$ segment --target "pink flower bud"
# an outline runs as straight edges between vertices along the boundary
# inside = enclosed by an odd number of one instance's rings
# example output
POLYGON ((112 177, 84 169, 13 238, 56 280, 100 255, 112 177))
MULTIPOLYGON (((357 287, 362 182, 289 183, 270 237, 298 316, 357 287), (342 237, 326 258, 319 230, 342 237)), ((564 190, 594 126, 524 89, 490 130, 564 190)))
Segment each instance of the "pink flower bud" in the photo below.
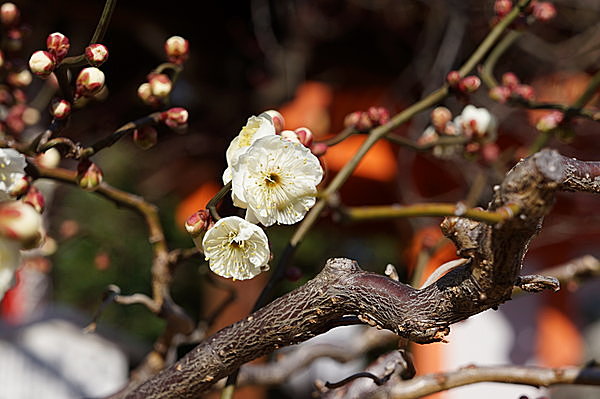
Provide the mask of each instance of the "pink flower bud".
POLYGON ((70 46, 70 41, 66 36, 58 32, 56 32, 49 35, 46 41, 47 47, 49 52, 53 54, 58 62, 62 61, 62 60, 67 54, 69 50, 70 46))
POLYGON ((172 89, 172 81, 167 75, 163 74, 151 74, 149 77, 149 82, 150 86, 151 94, 159 98, 163 98, 167 97, 170 93, 172 89))
POLYGON ((513 94, 522 98, 528 101, 534 100, 535 96, 535 91, 532 86, 528 85, 519 85, 514 88, 513 93, 513 94))
POLYGON ((360 119, 359 117, 357 124, 356 122, 355 128, 359 131, 363 132, 367 132, 368 131, 374 127, 374 123, 366 112, 360 112, 360 119))
POLYGON ((110 267, 111 263, 111 259, 109 254, 105 251, 100 251, 95 255, 94 260, 94 265, 96 269, 101 271, 106 270, 110 267))
POLYGON ((0 235, 4 236, 11 239, 17 240, 24 244, 29 243, 38 239, 41 226, 41 216, 33 207, 20 201, 10 201, 0 203, 0 235))
POLYGON ((507 101, 511 94, 511 90, 507 87, 503 86, 496 86, 492 88, 491 88, 488 94, 490 98, 498 102, 503 104, 507 101))
POLYGON ((56 61, 54 56, 50 53, 46 51, 37 51, 32 54, 29 60, 29 65, 31 72, 40 77, 44 78, 48 76, 52 73, 56 66, 56 61))
POLYGON ((211 216, 209 211, 206 209, 202 209, 189 216, 185 223, 185 228, 188 233, 193 237, 197 237, 202 234, 202 235, 215 224, 211 216))
POLYGON ((43 153, 39 154, 35 157, 35 162, 39 165, 46 168, 54 168, 58 166, 60 162, 61 158, 59 151, 55 148, 50 148, 43 153))
POLYGON ((282 115, 278 111, 274 110, 268 110, 263 113, 268 115, 271 119, 275 128, 275 133, 279 133, 284 129, 285 121, 282 115))
POLYGON ((22 200, 23 202, 32 206, 38 213, 42 213, 44 209, 45 205, 45 199, 43 195, 35 186, 31 186, 29 190, 22 200))
POLYGON ((97 44, 92 44, 86 47, 85 52, 85 56, 87 61, 90 65, 95 67, 99 66, 105 62, 108 58, 109 53, 106 47, 102 44, 96 43, 97 44))
POLYGON ((388 122, 390 117, 389 112, 385 107, 370 107, 367 111, 367 115, 374 124, 376 126, 382 125, 388 122))
POLYGON ((177 130, 179 130, 186 127, 189 115, 187 110, 183 108, 179 107, 175 107, 165 111, 162 115, 165 124, 171 128, 177 130))
POLYGON ((476 76, 471 75, 461 79, 458 85, 459 90, 465 93, 472 93, 476 91, 480 86, 481 84, 481 80, 476 76))
POLYGON ((481 154, 483 158, 483 160, 487 162, 488 163, 492 163, 498 160, 498 159, 500 155, 500 149, 496 143, 487 143, 482 146, 481 150, 481 154))
POLYGON ((552 19, 556 16, 556 9, 554 5, 550 2, 538 1, 533 4, 533 9, 532 13, 535 18, 540 21, 546 22, 552 19))
POLYGON ((92 191, 98 188, 98 187, 103 180, 103 174, 100 168, 94 163, 87 159, 80 161, 77 167, 77 181, 80 187, 85 190, 92 191))
POLYGON ((347 115, 344 119, 344 126, 348 128, 351 127, 355 127, 358 123, 361 118, 362 112, 360 111, 356 111, 347 115))
POLYGON ((547 132, 553 129, 557 128, 564 119, 564 114, 559 111, 553 111, 546 114, 539 119, 536 125, 536 129, 543 132, 547 132))
POLYGON ((441 106, 434 108, 431 114, 431 118, 432 124, 437 132, 442 132, 447 124, 452 118, 452 113, 448 108, 441 106))
POLYGON ((61 99, 54 99, 51 104, 50 111, 53 117, 57 119, 63 119, 69 116, 71 111, 71 104, 67 100, 61 99))
POLYGON ((303 127, 295 130, 295 132, 301 144, 302 144, 306 147, 310 148, 313 144, 314 136, 311 130, 305 127, 303 127))
POLYGON ((100 91, 104 87, 105 79, 104 73, 99 69, 95 67, 89 67, 82 69, 76 80, 76 93, 81 96, 92 96, 100 91))
POLYGON ((0 7, 0 21, 3 25, 8 26, 15 25, 18 21, 20 16, 20 12, 16 5, 10 2, 5 2, 0 7))
POLYGON ((322 156, 327 152, 328 148, 328 147, 325 143, 317 142, 318 143, 313 143, 313 144, 310 148, 311 152, 316 156, 318 157, 322 156))
POLYGON ((459 83, 461 80, 461 76, 459 72, 454 70, 455 71, 450 71, 447 75, 446 80, 450 87, 456 87, 459 83))
POLYGON ((142 149, 146 150, 153 147, 157 143, 158 139, 158 135, 157 131, 154 127, 150 126, 144 126, 134 130, 133 135, 133 140, 136 145, 142 149))
POLYGON ((17 198, 27 193, 31 185, 31 178, 27 176, 24 176, 14 181, 8 193, 12 197, 17 198))
POLYGON ((300 143, 298 136, 295 131, 289 130, 284 130, 279 133, 279 134, 281 137, 288 141, 296 143, 300 143))
POLYGON ((150 84, 146 82, 147 83, 143 83, 138 87, 137 94, 138 96, 145 104, 154 106, 159 105, 160 101, 157 97, 152 94, 152 92, 150 84))
POLYGON ((497 16, 499 17, 503 17, 507 14, 512 10, 513 6, 512 0, 496 0, 494 5, 494 9, 497 16))
POLYGON ((166 40, 164 47, 165 51, 169 61, 176 64, 182 64, 187 58, 189 51, 189 42, 182 37, 178 36, 173 36, 166 40))
POLYGON ((508 72, 503 74, 501 79, 502 85, 510 89, 511 90, 515 89, 520 83, 519 79, 515 74, 511 72, 508 72))
POLYGON ((7 77, 7 81, 12 85, 18 87, 28 87, 32 80, 31 72, 27 69, 24 69, 18 72, 10 72, 7 77))

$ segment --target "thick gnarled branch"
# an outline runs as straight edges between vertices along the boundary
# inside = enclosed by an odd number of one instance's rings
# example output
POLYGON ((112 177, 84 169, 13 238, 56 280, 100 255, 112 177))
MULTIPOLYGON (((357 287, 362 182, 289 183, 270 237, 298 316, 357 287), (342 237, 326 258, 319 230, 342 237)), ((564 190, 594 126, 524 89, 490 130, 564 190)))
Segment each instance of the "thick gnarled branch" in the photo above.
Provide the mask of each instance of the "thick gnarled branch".
POLYGON ((390 330, 399 335, 420 343, 425 343, 443 340, 448 333, 451 324, 500 304, 510 298, 514 286, 518 281, 522 260, 530 241, 540 228, 543 217, 551 210, 556 190, 571 190, 599 192, 597 182, 600 178, 600 164, 595 162, 583 162, 563 157, 554 151, 546 150, 520 162, 508 173, 503 183, 496 188, 494 198, 487 210, 494 211, 509 205, 516 205, 520 211, 514 217, 493 225, 457 217, 446 218, 442 226, 444 232, 456 244, 459 254, 470 261, 445 275, 434 283, 422 289, 416 289, 383 276, 361 270, 356 262, 346 259, 331 259, 320 274, 300 288, 278 299, 244 319, 220 331, 202 343, 178 362, 145 383, 126 397, 131 398, 164 398, 168 397, 193 398, 246 362, 284 346, 298 343, 322 333, 339 324, 339 319, 348 315, 357 317, 366 324, 390 330))

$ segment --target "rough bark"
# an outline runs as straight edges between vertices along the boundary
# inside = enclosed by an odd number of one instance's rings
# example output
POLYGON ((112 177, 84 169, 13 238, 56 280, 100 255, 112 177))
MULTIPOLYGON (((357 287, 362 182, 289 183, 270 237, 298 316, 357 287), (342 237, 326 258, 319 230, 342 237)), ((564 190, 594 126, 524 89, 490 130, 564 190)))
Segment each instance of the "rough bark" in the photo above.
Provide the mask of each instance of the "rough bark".
POLYGON ((434 283, 422 289, 415 289, 381 275, 362 271, 356 262, 342 258, 329 260, 322 271, 315 278, 296 290, 276 300, 242 320, 225 328, 206 340, 175 364, 154 377, 123 398, 196 398, 219 380, 249 361, 283 346, 299 343, 339 325, 344 316, 355 316, 367 324, 390 330, 419 344, 443 340, 448 333, 451 324, 500 304, 509 299, 514 285, 518 282, 522 259, 531 240, 540 228, 543 217, 550 211, 556 190, 570 190, 600 192, 600 163, 578 161, 561 156, 555 151, 546 150, 518 163, 507 175, 503 183, 495 189, 495 196, 487 209, 496 211, 518 207, 518 214, 494 226, 458 217, 447 218, 442 225, 445 234, 455 242, 460 256, 469 259, 468 263, 448 273, 434 283))

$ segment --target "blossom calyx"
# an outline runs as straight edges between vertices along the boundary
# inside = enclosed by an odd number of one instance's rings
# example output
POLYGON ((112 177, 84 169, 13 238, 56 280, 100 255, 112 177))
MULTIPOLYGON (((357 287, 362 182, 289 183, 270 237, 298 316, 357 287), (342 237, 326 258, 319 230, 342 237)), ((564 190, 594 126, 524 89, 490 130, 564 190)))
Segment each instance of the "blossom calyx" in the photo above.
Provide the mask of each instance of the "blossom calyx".
POLYGON ((85 56, 88 63, 92 66, 97 67, 103 64, 108 58, 109 54, 107 48, 102 44, 96 43, 90 45, 86 47, 85 52, 85 56))
POLYGON ((180 36, 173 36, 165 41, 164 48, 166 54, 169 61, 179 65, 183 63, 187 58, 189 54, 189 41, 180 36))
POLYGON ((105 76, 103 72, 99 69, 95 67, 88 67, 81 70, 76 80, 76 94, 87 97, 92 96, 96 94, 104 87, 105 81, 105 76))
POLYGON ((77 181, 80 187, 85 190, 92 191, 98 188, 98 187, 103 180, 103 173, 101 169, 94 163, 87 159, 84 160, 80 161, 77 167, 77 181))
POLYGON ((56 66, 56 59, 50 52, 46 51, 37 51, 32 54, 29 60, 29 65, 31 72, 40 77, 44 78, 49 76, 54 70, 56 66))
POLYGON ((69 50, 70 46, 70 42, 68 38, 63 34, 59 32, 56 32, 49 35, 46 40, 47 48, 50 53, 53 54, 57 61, 60 62, 67 54, 69 50))

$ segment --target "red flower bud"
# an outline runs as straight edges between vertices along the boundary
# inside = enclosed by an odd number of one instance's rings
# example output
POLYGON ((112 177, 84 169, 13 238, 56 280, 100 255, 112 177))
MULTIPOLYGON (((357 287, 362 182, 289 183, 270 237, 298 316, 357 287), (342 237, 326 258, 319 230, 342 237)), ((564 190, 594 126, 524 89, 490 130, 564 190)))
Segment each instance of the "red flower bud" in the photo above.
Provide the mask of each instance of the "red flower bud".
POLYGON ((328 148, 328 146, 324 143, 319 142, 317 143, 313 143, 313 144, 310 148, 311 152, 316 156, 318 157, 322 156, 327 152, 328 148))
POLYGON ((443 131, 447 123, 452 119, 452 115, 451 111, 447 108, 442 106, 439 106, 434 109, 431 114, 431 118, 432 124, 437 132, 441 132, 443 131))
POLYGON ((519 79, 515 74, 511 72, 508 72, 503 74, 501 79, 502 83, 502 85, 512 90, 517 87, 520 83, 519 79))
POLYGON ((105 62, 108 58, 108 52, 107 47, 101 44, 97 43, 96 44, 92 44, 85 48, 85 56, 87 61, 90 65, 95 67, 99 66, 105 62))
POLYGON ((459 72, 454 70, 455 71, 450 71, 447 75, 446 80, 450 87, 456 87, 459 83, 461 80, 461 76, 459 72))
POLYGON ((553 129, 557 128, 564 119, 564 114, 559 111, 553 111, 546 114, 539 119, 536 125, 536 129, 537 129, 543 132, 547 132, 553 129))
POLYGON ((295 130, 295 132, 301 144, 302 144, 306 147, 310 148, 313 142, 314 138, 314 136, 311 130, 305 127, 303 127, 295 130))
POLYGON ((279 133, 284 129, 285 121, 282 115, 278 111, 274 110, 268 110, 263 113, 263 114, 267 114, 271 119, 275 128, 276 133, 279 133))
POLYGON ((152 94, 152 92, 150 84, 146 82, 147 83, 143 83, 138 87, 137 94, 138 96, 145 104, 154 106, 159 105, 160 101, 157 97, 152 94))
POLYGON ((513 94, 522 98, 528 101, 534 100, 535 96, 535 92, 532 86, 528 85, 519 85, 514 88, 513 93, 513 94))
POLYGON ((44 51, 37 51, 32 54, 29 60, 29 65, 31 72, 40 77, 44 78, 48 76, 52 73, 56 66, 56 61, 54 56, 50 52, 44 51))
POLYGON ((172 89, 172 82, 170 78, 165 74, 151 74, 149 77, 150 90, 152 95, 159 98, 163 98, 167 97, 170 93, 172 89))
POLYGON ((476 91, 481 85, 481 80, 476 76, 471 75, 461 79, 458 85, 459 90, 465 93, 472 93, 476 91))
POLYGON ((187 110, 183 108, 179 107, 175 107, 165 111, 162 115, 165 124, 171 128, 178 130, 187 126, 188 117, 189 115, 187 110))
POLYGON ((76 80, 76 93, 81 96, 92 96, 99 92, 104 86, 105 81, 105 77, 103 72, 99 69, 95 67, 89 67, 82 69, 76 80))
POLYGON ((48 50, 56 59, 59 63, 67 54, 69 50, 70 46, 70 41, 66 36, 59 32, 55 32, 48 36, 46 42, 48 50))
POLYGON ((535 18, 540 21, 545 22, 549 21, 555 17, 557 12, 555 7, 552 3, 548 2, 538 1, 533 4, 533 9, 532 13, 535 18))
POLYGON ((374 124, 376 126, 382 125, 388 122, 390 117, 389 111, 384 107, 371 107, 366 111, 370 119, 374 124))
POLYGON ((185 39, 179 36, 173 36, 166 40, 164 47, 165 51, 169 61, 176 64, 182 64, 186 60, 189 53, 189 42, 185 39))
POLYGON ((513 6, 512 0, 496 0, 494 5, 494 9, 497 16, 499 17, 503 17, 507 14, 512 10, 513 6))
POLYGON ((35 186, 31 186, 29 190, 22 200, 23 202, 32 206, 38 213, 42 213, 44 209, 45 205, 45 199, 43 195, 35 186))
POLYGON ((359 121, 361 117, 362 112, 360 111, 356 111, 347 115, 344 119, 344 126, 348 128, 351 127, 355 127, 359 121))
POLYGON ((185 223, 185 228, 188 233, 193 237, 197 237, 205 232, 215 224, 210 213, 207 209, 202 209, 189 216, 185 223))
POLYGON ((63 119, 70 115, 71 109, 71 104, 67 100, 61 99, 56 99, 52 101, 50 109, 52 116, 57 119, 63 119))
POLYGON ((489 90, 489 97, 494 100, 500 103, 504 103, 507 101, 511 94, 511 90, 507 87, 503 86, 496 86, 489 90))

